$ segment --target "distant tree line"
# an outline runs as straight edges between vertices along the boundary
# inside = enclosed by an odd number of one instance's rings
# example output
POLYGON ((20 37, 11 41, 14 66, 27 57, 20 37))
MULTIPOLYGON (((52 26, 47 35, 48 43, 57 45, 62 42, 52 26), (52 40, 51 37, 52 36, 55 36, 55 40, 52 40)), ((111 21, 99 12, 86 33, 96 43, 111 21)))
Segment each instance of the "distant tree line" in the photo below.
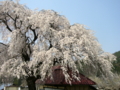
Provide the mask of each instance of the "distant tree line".
POLYGON ((115 52, 114 54, 116 57, 116 61, 113 62, 113 66, 114 66, 113 72, 118 72, 116 73, 120 74, 120 51, 115 52))

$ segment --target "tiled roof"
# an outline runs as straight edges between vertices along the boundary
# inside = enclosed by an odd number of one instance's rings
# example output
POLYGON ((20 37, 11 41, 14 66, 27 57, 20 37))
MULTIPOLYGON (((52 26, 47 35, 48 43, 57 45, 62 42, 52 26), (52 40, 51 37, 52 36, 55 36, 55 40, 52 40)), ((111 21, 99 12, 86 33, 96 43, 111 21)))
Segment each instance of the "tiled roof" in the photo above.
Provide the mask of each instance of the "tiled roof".
MULTIPOLYGON (((46 85, 69 85, 69 83, 65 81, 65 78, 62 72, 62 69, 60 69, 60 66, 57 66, 53 67, 53 80, 49 79, 51 78, 46 78, 43 83, 39 78, 36 82, 38 84, 43 84, 44 83, 46 85)), ((80 76, 80 81, 76 80, 77 79, 72 78, 71 83, 73 85, 95 85, 96 83, 83 75, 84 74, 78 74, 79 78, 80 76)), ((71 71, 69 70, 68 72, 71 77, 71 71)))

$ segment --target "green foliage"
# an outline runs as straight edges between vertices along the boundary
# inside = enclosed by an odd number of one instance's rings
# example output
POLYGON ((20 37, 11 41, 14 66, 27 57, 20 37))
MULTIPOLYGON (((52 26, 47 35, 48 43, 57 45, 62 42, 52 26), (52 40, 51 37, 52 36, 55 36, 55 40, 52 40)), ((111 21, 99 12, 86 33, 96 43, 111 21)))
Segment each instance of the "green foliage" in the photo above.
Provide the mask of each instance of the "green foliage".
POLYGON ((113 63, 114 68, 113 71, 119 73, 120 75, 120 51, 116 52, 114 54, 116 57, 116 61, 114 62, 113 63))
POLYGON ((14 78, 13 84, 15 85, 19 85, 17 86, 21 85, 22 81, 21 79, 14 78))

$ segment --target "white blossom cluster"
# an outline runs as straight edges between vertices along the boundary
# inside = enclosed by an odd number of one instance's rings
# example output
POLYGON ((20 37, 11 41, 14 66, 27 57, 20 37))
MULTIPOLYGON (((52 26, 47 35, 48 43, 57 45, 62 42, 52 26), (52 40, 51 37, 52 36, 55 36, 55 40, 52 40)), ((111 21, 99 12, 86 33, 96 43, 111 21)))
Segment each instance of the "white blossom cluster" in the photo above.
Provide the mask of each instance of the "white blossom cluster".
MULTIPOLYGON (((78 24, 70 25, 69 21, 63 16, 58 14, 57 12, 51 10, 33 11, 27 8, 23 5, 21 5, 17 2, 10 1, 6 0, 8 1, 1 1, 0 4, 0 24, 1 22, 0 27, 6 26, 8 23, 8 25, 11 29, 8 28, 11 34, 11 36, 8 41, 8 54, 12 57, 4 63, 0 68, 0 75, 4 74, 11 75, 19 77, 26 76, 33 76, 37 77, 37 75, 40 75, 41 79, 43 79, 47 76, 52 76, 52 68, 53 66, 60 65, 66 80, 70 83, 71 78, 67 72, 69 67, 72 71, 72 77, 73 77, 79 80, 79 79, 76 75, 76 71, 77 73, 79 72, 77 68, 76 63, 79 63, 79 67, 83 70, 83 63, 87 66, 91 66, 90 65, 94 67, 93 69, 97 71, 101 71, 103 73, 108 76, 112 76, 113 74, 111 71, 112 67, 112 63, 115 59, 115 58, 112 54, 106 53, 102 50, 100 45, 97 40, 94 36, 92 31, 85 28, 84 25, 78 24), (28 55, 29 59, 30 60, 27 60, 23 59, 23 54, 28 55), (5 18, 7 24, 3 22, 5 18), (34 41, 34 39, 35 35, 36 37, 34 41), (99 64, 101 66, 96 66, 99 64)), ((3 30, 3 28, 1 32, 5 32, 3 30)))

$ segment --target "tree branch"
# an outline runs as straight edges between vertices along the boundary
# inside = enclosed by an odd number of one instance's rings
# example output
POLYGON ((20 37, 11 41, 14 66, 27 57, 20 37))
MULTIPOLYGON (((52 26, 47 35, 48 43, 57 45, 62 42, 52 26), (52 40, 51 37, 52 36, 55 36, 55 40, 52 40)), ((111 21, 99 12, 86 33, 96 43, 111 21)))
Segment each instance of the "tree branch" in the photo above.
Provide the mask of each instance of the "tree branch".
MULTIPOLYGON (((9 26, 7 22, 8 21, 7 18, 7 14, 4 14, 5 18, 4 19, 0 19, 2 23, 3 22, 5 24, 7 29, 11 32, 12 32, 12 30, 9 26)), ((13 19, 12 16, 11 18, 13 19)))
POLYGON ((50 47, 49 45, 49 49, 53 47, 53 44, 52 46, 51 41, 49 41, 50 47))
POLYGON ((35 31, 36 30, 33 30, 34 38, 32 42, 30 43, 34 43, 38 37, 38 36, 35 31))
POLYGON ((14 26, 17 30, 17 24, 16 24, 18 17, 16 15, 14 22, 14 26))
POLYGON ((25 71, 28 76, 31 76, 29 72, 32 71, 26 66, 22 66, 22 67, 25 71))
POLYGON ((22 21, 20 21, 20 23, 19 30, 22 25, 22 21))
POLYGON ((8 16, 14 21, 15 20, 12 16, 7 13, 8 16))
POLYGON ((7 20, 2 20, 2 21, 6 26, 7 29, 11 32, 12 32, 12 30, 7 23, 7 20))
MULTIPOLYGON (((14 26, 16 30, 18 28, 16 23, 18 18, 20 18, 16 15, 15 19, 9 14, 7 12, 7 14, 14 22, 14 26)), ((20 27, 19 26, 19 28, 20 28, 20 27)))
MULTIPOLYGON (((38 34, 36 34, 35 29, 32 29, 32 25, 28 26, 28 28, 33 32, 34 36, 34 38, 32 42, 30 43, 32 44, 37 40, 38 36, 38 34)), ((36 28, 37 30, 37 27, 36 28)))

